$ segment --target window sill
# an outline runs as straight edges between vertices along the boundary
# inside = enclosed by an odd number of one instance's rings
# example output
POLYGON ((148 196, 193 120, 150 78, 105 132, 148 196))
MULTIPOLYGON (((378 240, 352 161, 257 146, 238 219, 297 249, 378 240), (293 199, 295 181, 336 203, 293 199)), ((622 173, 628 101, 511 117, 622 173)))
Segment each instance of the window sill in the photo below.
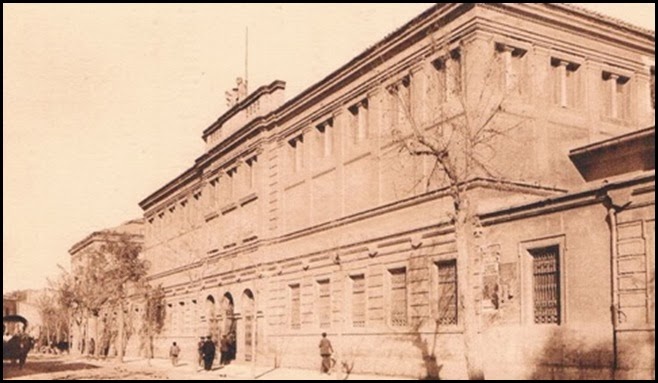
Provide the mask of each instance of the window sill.
POLYGON ((216 211, 212 211, 204 216, 205 222, 209 222, 218 217, 219 215, 220 214, 216 211))
POLYGON ((336 166, 332 163, 326 165, 321 167, 319 165, 316 169, 315 167, 312 178, 316 179, 323 176, 336 170, 336 166))
POLYGON ((240 206, 244 206, 251 202, 252 202, 258 199, 258 196, 256 192, 251 192, 246 196, 240 199, 238 202, 240 206))
POLYGON ((348 153, 345 159, 344 164, 344 165, 348 165, 364 158, 368 157, 371 153, 369 146, 368 147, 360 148, 360 150, 355 150, 351 152, 348 153))
POLYGON ((235 203, 231 203, 224 206, 220 209, 222 215, 225 215, 234 210, 237 209, 237 204, 235 203))
POLYGON ((305 178, 303 174, 294 174, 296 175, 290 177, 284 188, 285 191, 292 189, 301 185, 305 182, 305 178))
POLYGON ((631 121, 627 118, 615 118, 608 116, 602 116, 601 118, 601 122, 608 124, 627 126, 631 124, 631 121))

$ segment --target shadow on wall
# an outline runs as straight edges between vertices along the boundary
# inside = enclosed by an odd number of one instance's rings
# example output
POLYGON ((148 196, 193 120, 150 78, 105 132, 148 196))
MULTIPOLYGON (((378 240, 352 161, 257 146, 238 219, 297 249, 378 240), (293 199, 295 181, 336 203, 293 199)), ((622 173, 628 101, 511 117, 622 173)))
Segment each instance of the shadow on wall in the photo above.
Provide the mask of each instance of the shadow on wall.
POLYGON ((432 346, 429 345, 427 339, 423 339, 419 331, 416 329, 414 338, 413 345, 421 351, 425 370, 425 377, 421 378, 421 380, 440 380, 440 374, 442 366, 437 363, 437 357, 435 352, 438 333, 438 323, 436 323, 434 332, 433 333, 433 337, 432 346))
POLYGON ((613 379, 613 371, 614 357, 612 341, 604 342, 600 341, 594 342, 574 331, 563 329, 554 329, 545 340, 543 349, 538 352, 529 378, 535 380, 608 380, 613 379))
POLYGON ((411 332, 407 335, 398 338, 397 340, 401 342, 410 342, 420 352, 420 356, 422 359, 422 364, 424 376, 420 376, 419 380, 440 380, 440 373, 443 367, 443 365, 438 364, 436 352, 438 333, 438 323, 434 323, 434 331, 430 334, 425 334, 420 330, 424 328, 423 321, 420 321, 414 325, 411 332))

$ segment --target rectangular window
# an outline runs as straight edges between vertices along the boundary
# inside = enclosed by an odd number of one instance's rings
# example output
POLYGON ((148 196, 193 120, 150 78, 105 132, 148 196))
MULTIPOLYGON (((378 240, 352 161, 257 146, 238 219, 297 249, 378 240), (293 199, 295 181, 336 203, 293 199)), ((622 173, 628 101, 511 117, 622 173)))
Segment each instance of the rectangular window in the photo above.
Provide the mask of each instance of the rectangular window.
POLYGON ((301 326, 300 296, 300 284, 294 284, 289 286, 290 290, 290 307, 291 329, 299 329, 301 326))
POLYGON ((390 322, 392 326, 407 326, 407 287, 406 268, 398 268, 400 269, 390 270, 390 322))
POLYGON ((450 53, 450 59, 448 62, 447 73, 448 99, 457 99, 463 92, 463 87, 464 79, 463 81, 462 62, 462 55, 460 49, 453 49, 450 53))
POLYGON ((527 51, 523 49, 518 48, 505 44, 497 44, 496 48, 502 58, 503 76, 503 82, 506 96, 513 97, 523 96, 525 71, 525 58, 527 51))
POLYGON ((395 89, 396 93, 394 96, 397 104, 397 118, 396 125, 399 130, 407 126, 411 112, 411 91, 410 93, 411 80, 410 76, 405 76, 397 85, 395 89))
POLYGON ((359 275, 351 276, 352 288, 352 321, 353 327, 365 327, 366 311, 366 292, 365 275, 361 274, 359 275))
POLYGON ((331 323, 331 307, 330 280, 328 279, 317 281, 318 287, 317 312, 319 323, 320 328, 329 328, 331 323))
POLYGON ((317 142, 317 153, 322 153, 322 157, 330 157, 333 153, 333 119, 329 119, 329 120, 323 123, 316 126, 318 139, 317 142))
POLYGON ((553 100, 555 104, 563 108, 576 108, 580 106, 580 66, 581 65, 554 58, 551 60, 553 84, 553 100))
POLYGON ((229 169, 227 172, 227 185, 226 183, 227 191, 227 195, 228 199, 231 199, 235 197, 236 190, 236 182, 238 170, 237 167, 236 167, 229 169))
POLYGON ((367 139, 368 132, 368 100, 364 100, 349 108, 351 116, 351 125, 352 143, 357 144, 367 139))
POLYGON ((440 58, 432 61, 432 67, 434 70, 432 71, 428 88, 428 92, 430 96, 430 107, 437 107, 447 101, 447 63, 445 58, 440 58))
POLYGON ((303 149, 303 135, 301 135, 296 137, 289 141, 291 156, 290 156, 292 164, 293 172, 297 173, 302 171, 304 165, 304 161, 303 156, 304 156, 303 149))
POLYGON ((246 161, 246 166, 247 164, 246 170, 247 172, 246 177, 247 189, 250 190, 254 188, 256 184, 256 173, 257 157, 255 156, 246 161))
POLYGON ((534 323, 539 324, 560 324, 560 320, 561 314, 560 309, 561 305, 560 298, 560 276, 559 253, 559 246, 552 246, 548 247, 528 250, 532 256, 533 278, 534 323))
POLYGON ((450 260, 452 261, 441 262, 437 263, 438 273, 438 321, 440 325, 457 325, 458 321, 458 288, 456 260, 450 260))
POLYGON ((614 119, 626 120, 629 116, 630 110, 630 78, 603 71, 602 77, 603 83, 603 87, 602 91, 605 96, 605 110, 604 112, 606 117, 614 119))

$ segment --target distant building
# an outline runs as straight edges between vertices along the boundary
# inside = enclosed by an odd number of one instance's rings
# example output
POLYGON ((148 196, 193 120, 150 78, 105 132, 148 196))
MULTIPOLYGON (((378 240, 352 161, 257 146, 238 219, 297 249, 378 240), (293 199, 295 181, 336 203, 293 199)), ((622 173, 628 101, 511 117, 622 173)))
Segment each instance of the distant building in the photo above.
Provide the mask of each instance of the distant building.
MULTIPOLYGON (((84 274, 89 266, 89 256, 94 253, 102 252, 102 246, 113 241, 119 241, 127 237, 132 242, 139 244, 143 243, 143 219, 135 219, 124 223, 116 227, 94 232, 72 246, 69 252, 71 259, 71 273, 76 280, 84 274)), ((105 331, 107 321, 116 320, 116 310, 107 307, 96 312, 85 312, 71 318, 71 351, 80 354, 90 354, 89 344, 93 337, 95 346, 94 354, 98 355, 101 348, 106 347, 115 341, 115 336, 105 331)))
MULTIPOLYGON (((167 320, 156 351, 164 357, 172 340, 182 345, 184 358, 195 359, 197 336, 227 334, 236 340, 236 362, 318 369, 318 334, 327 331, 340 360, 353 366, 353 371, 419 377, 438 371, 440 378, 465 378, 463 327, 459 304, 477 304, 486 378, 650 378, 654 376, 655 296, 655 127, 654 90, 655 33, 569 5, 546 3, 438 3, 290 101, 284 102, 285 83, 278 81, 259 88, 230 109, 202 133, 208 149, 188 170, 141 201, 145 222, 144 256, 152 266, 148 281, 166 290, 167 320), (502 174, 497 179, 477 174, 468 181, 478 214, 479 273, 467 277, 457 260, 450 201, 429 160, 405 155, 391 135, 414 120, 425 129, 463 117, 463 106, 475 103, 483 91, 509 95, 500 106, 500 124, 519 126, 496 142, 485 160, 502 174), (476 302, 461 302, 457 292, 461 279, 473 277, 476 302)), ((303 66, 311 58, 291 57, 291 65, 303 66)))
MULTIPOLYGON (((25 318, 28 322, 28 326, 26 332, 33 337, 39 339, 42 333, 42 326, 43 322, 39 308, 39 299, 44 295, 44 290, 21 290, 3 294, 3 316, 12 315, 19 315, 25 318)), ((14 324, 9 326, 9 332, 15 332, 14 324)))

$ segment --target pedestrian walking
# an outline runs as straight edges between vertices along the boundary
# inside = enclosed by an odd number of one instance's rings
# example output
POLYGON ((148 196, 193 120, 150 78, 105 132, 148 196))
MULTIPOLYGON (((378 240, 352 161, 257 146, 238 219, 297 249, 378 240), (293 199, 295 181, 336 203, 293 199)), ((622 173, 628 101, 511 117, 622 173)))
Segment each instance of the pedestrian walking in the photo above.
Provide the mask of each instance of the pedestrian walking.
POLYGON ((180 354, 180 348, 177 344, 176 342, 173 342, 169 352, 172 364, 173 367, 177 366, 179 354, 180 354))
POLYGON ((328 374, 332 366, 332 360, 331 356, 334 351, 326 333, 322 333, 322 338, 319 345, 320 350, 320 354, 322 358, 321 373, 326 373, 328 374))

